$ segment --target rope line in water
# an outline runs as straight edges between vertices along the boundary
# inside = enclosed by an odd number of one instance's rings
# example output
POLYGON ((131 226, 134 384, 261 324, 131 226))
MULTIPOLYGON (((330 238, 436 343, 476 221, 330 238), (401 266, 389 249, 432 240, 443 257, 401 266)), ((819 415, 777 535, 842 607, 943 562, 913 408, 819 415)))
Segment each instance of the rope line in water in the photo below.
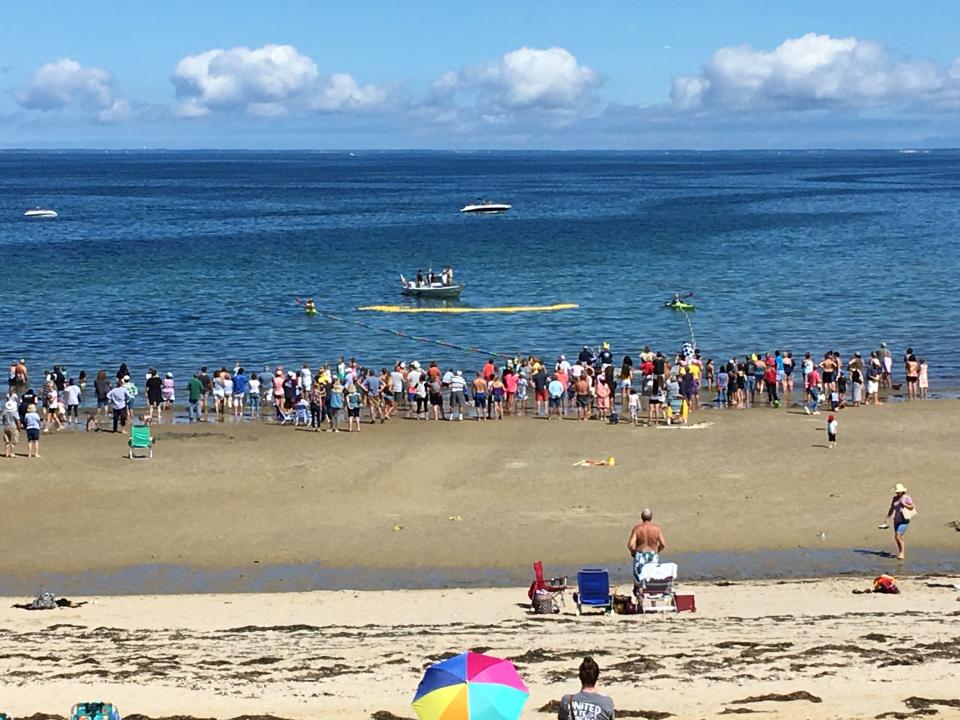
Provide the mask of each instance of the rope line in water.
POLYGON ((687 323, 690 334, 691 344, 696 348, 696 343, 693 326, 687 311, 681 311, 687 323))
POLYGON ((426 344, 432 344, 447 348, 480 354, 509 360, 515 356, 504 353, 492 351, 481 348, 460 345, 453 343, 408 334, 402 331, 377 326, 361 321, 344 318, 328 313, 319 311, 315 314, 333 321, 356 325, 365 329, 390 335, 426 344))

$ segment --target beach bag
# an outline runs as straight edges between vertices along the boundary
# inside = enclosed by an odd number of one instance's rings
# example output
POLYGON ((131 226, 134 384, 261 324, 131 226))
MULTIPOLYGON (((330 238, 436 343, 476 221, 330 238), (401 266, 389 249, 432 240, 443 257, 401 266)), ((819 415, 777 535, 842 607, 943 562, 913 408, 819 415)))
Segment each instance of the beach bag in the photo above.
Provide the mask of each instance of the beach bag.
POLYGON ((552 614, 559 611, 551 593, 545 590, 539 590, 534 593, 532 601, 533 610, 535 614, 552 614))
POLYGON ((617 425, 619 422, 619 415, 616 413, 611 413, 608 417, 609 424, 613 425, 617 425))
POLYGON ((615 614, 637 614, 637 607, 634 599, 630 596, 615 594, 613 597, 613 604, 612 609, 615 614))
POLYGON ((911 508, 901 507, 900 513, 904 520, 910 521, 916 517, 917 513, 916 507, 911 508))
POLYGON ((39 610, 56 609, 58 606, 54 594, 49 592, 44 592, 37 596, 29 605, 29 609, 34 610, 39 610))

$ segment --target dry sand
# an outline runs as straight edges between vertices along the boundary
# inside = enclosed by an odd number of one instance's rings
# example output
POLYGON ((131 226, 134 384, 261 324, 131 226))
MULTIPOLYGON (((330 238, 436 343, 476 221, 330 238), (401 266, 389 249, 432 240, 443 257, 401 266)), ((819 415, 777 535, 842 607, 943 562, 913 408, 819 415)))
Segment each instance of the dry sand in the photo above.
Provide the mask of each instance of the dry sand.
POLYGON ((704 425, 688 428, 650 428, 519 418, 481 424, 396 420, 384 425, 364 425, 361 434, 329 434, 259 423, 160 425, 154 460, 127 461, 125 436, 71 432, 43 435, 40 460, 0 460, 0 523, 5 541, 0 576, 32 577, 36 573, 95 573, 148 563, 170 563, 210 569, 254 567, 272 563, 314 563, 341 568, 520 568, 525 574, 530 562, 540 557, 549 565, 577 566, 587 563, 625 563, 627 534, 644 506, 651 506, 664 527, 670 551, 786 549, 798 547, 893 550, 891 533, 877 531, 896 481, 907 484, 921 511, 908 536, 910 548, 957 549, 960 536, 948 523, 960 518, 956 480, 960 456, 956 444, 960 402, 943 400, 844 410, 840 415, 840 440, 836 450, 825 449, 825 415, 810 418, 798 410, 702 411, 693 418, 704 425), (617 462, 613 468, 573 467, 575 460, 612 456, 617 462))
POLYGON ((602 668, 601 688, 614 698, 621 718, 642 710, 642 717, 707 718, 750 711, 762 717, 805 718, 913 717, 936 710, 943 717, 960 717, 960 606, 950 578, 905 579, 901 596, 850 594, 867 583, 853 579, 732 585, 688 584, 681 589, 695 593, 700 612, 671 616, 575 616, 570 606, 559 616, 532 616, 519 604, 526 599, 524 589, 304 593, 103 598, 81 608, 39 612, 0 608, 0 708, 21 717, 36 712, 63 714, 79 699, 109 699, 124 713, 210 717, 269 714, 291 718, 370 718, 377 710, 412 718, 409 703, 426 663, 471 647, 515 660, 532 693, 522 717, 533 719, 554 716, 538 710, 576 687, 575 669, 584 653, 594 654, 602 668))

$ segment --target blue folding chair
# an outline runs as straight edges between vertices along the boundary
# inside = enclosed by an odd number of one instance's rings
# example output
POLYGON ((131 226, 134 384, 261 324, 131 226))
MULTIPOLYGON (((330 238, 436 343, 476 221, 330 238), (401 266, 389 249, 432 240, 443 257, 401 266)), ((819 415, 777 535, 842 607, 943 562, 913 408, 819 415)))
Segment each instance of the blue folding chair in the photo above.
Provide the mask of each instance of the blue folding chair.
POLYGON ((607 570, 598 568, 585 568, 577 573, 578 592, 573 595, 576 606, 577 615, 581 615, 583 606, 598 608, 612 614, 613 600, 610 590, 609 574, 607 570))

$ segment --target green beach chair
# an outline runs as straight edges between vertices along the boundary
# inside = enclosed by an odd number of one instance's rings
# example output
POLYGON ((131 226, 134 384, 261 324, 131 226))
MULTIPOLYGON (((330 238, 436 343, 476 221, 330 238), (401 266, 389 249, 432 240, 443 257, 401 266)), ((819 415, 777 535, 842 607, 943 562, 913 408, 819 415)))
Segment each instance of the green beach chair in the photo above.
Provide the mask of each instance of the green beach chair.
POLYGON ((131 427, 131 434, 128 442, 129 450, 128 455, 130 459, 147 459, 153 457, 153 451, 154 439, 151 434, 149 425, 135 425, 131 427), (149 452, 148 456, 136 455, 135 450, 145 450, 149 452))

